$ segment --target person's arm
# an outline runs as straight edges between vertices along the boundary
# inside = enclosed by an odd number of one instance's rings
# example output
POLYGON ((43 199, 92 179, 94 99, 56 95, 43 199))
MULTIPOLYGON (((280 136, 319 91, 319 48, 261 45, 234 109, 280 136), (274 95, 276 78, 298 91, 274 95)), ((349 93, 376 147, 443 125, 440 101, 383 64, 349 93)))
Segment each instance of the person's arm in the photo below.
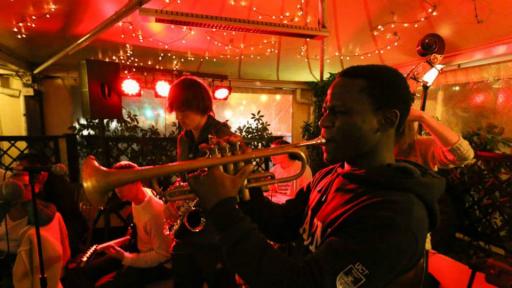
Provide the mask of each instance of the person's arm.
POLYGON ((212 208, 209 215, 211 220, 221 235, 220 242, 226 254, 228 264, 252 287, 346 287, 375 287, 384 287, 399 276, 412 269, 422 256, 425 235, 412 232, 420 228, 411 226, 420 226, 426 235, 426 210, 419 207, 417 199, 415 204, 385 200, 372 203, 345 220, 330 237, 326 237, 315 252, 300 260, 288 256, 272 247, 254 224, 238 209, 233 199, 225 199, 212 208), (352 278, 359 282, 349 282, 352 278))
POLYGON ((298 191, 296 196, 282 204, 278 204, 273 202, 263 195, 259 189, 251 189, 251 201, 241 201, 238 205, 241 209, 259 228, 268 239, 275 242, 282 243, 295 240, 299 234, 299 230, 304 218, 304 212, 308 202, 310 191, 309 186, 298 191))
POLYGON ((414 108, 411 108, 408 120, 411 121, 416 121, 420 123, 434 138, 441 145, 446 148, 448 148, 456 144, 461 138, 461 136, 448 127, 425 112, 414 108))
POLYGON ((165 221, 163 215, 160 217, 153 217, 145 224, 145 228, 148 232, 150 238, 152 249, 146 252, 134 253, 125 253, 122 261, 123 265, 137 267, 153 267, 169 259, 171 255, 171 250, 173 242, 173 239, 170 234, 164 234, 165 221))
POLYGON ((433 150, 437 159, 435 166, 463 165, 474 158, 474 152, 470 144, 457 133, 439 121, 438 121, 426 113, 417 109, 411 108, 409 119, 411 121, 418 121, 430 134, 435 141, 439 146, 439 148, 433 150))

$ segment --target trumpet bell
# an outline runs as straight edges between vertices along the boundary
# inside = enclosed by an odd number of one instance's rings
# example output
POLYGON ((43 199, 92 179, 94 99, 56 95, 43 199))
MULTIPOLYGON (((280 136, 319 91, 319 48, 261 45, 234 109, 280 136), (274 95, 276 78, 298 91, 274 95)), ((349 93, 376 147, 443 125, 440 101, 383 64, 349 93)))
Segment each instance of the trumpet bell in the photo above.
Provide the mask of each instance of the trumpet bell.
POLYGON ((103 167, 99 165, 94 156, 88 156, 83 162, 81 171, 82 181, 84 192, 87 198, 93 205, 98 206, 102 206, 106 200, 107 196, 111 189, 111 185, 108 185, 109 179, 107 170, 103 167))

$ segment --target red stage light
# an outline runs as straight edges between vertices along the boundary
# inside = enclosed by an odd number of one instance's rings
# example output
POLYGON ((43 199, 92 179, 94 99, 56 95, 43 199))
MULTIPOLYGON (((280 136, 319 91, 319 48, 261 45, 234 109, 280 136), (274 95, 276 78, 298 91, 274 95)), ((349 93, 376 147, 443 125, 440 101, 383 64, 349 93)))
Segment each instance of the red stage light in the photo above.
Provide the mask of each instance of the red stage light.
POLYGON ((158 80, 155 85, 155 89, 157 96, 162 97, 168 97, 171 86, 168 81, 162 80, 158 80))
POLYGON ((132 79, 124 79, 121 85, 122 90, 126 95, 133 96, 137 95, 140 93, 141 89, 140 85, 136 80, 132 79))
POLYGON ((229 96, 231 93, 231 87, 227 86, 216 86, 213 93, 214 95, 214 99, 219 100, 227 100, 229 96))

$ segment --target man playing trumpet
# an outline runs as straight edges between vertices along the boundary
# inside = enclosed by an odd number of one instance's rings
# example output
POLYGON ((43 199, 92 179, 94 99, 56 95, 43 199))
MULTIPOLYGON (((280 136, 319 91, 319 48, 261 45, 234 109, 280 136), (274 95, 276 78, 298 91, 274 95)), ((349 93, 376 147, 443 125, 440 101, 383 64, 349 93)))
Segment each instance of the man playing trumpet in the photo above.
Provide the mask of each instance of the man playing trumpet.
POLYGON ((219 232, 221 245, 226 257, 226 262, 252 287, 420 287, 422 273, 422 260, 426 235, 437 223, 436 199, 444 189, 444 180, 429 170, 413 163, 395 161, 393 150, 396 138, 401 132, 412 102, 407 82, 397 70, 383 65, 351 66, 341 72, 328 91, 320 124, 326 143, 323 147, 324 160, 332 165, 317 173, 309 184, 299 190, 294 198, 281 205, 271 202, 256 191, 237 200, 240 188, 252 170, 248 164, 235 176, 227 175, 217 168, 211 168, 206 175, 194 175, 189 182, 207 213, 207 218, 219 232), (305 255, 297 258, 288 257, 272 247, 266 239, 281 243, 292 241, 301 236, 305 255))

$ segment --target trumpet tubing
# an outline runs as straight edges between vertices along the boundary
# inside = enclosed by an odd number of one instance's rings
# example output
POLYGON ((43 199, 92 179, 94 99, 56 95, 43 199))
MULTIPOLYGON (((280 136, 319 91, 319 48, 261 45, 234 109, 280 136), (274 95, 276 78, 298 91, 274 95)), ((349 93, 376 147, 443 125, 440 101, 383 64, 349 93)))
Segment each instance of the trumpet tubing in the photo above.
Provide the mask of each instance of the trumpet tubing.
MULTIPOLYGON (((224 157, 201 159, 182 161, 153 166, 147 166, 129 170, 122 170, 108 169, 99 165, 93 156, 89 156, 84 160, 81 171, 82 181, 85 193, 92 204, 98 205, 102 205, 108 192, 113 189, 130 183, 151 178, 188 172, 200 169, 236 163, 254 159, 267 157, 284 154, 290 154, 298 156, 302 164, 301 170, 297 174, 287 177, 275 179, 255 181, 247 184, 245 188, 257 187, 295 180, 303 174, 306 168, 306 156, 300 147, 323 144, 326 141, 320 137, 315 139, 295 144, 284 145, 265 149, 255 150, 246 153, 224 157)), ((172 195, 167 199, 171 201, 186 199, 190 199, 195 196, 188 191, 181 191, 176 195, 172 195)), ((263 178, 260 176, 252 175, 248 178, 263 178)))

